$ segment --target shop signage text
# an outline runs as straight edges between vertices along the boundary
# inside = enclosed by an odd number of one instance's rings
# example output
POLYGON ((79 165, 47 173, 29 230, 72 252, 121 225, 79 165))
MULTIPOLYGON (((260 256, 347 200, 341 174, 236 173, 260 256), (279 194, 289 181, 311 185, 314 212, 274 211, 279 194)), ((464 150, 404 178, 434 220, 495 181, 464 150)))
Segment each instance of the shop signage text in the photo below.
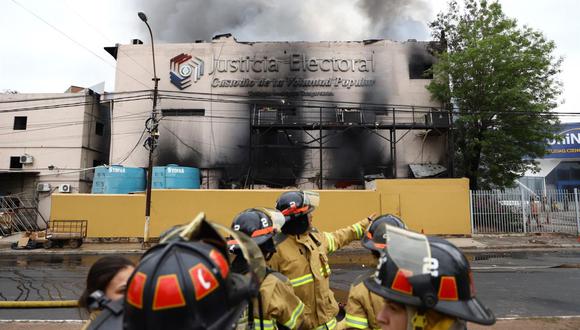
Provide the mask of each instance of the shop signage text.
POLYGON ((562 124, 562 129, 559 134, 561 138, 560 140, 548 140, 547 143, 548 144, 547 151, 545 158, 580 158, 580 123, 572 123, 570 124, 562 124))

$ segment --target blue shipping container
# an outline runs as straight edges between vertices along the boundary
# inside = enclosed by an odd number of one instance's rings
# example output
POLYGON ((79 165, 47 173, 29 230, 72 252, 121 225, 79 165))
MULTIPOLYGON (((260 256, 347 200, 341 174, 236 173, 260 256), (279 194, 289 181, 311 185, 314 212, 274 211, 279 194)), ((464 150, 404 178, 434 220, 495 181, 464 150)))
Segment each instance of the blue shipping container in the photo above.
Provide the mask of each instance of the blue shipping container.
POLYGON ((198 168, 186 167, 182 167, 174 164, 170 164, 166 166, 153 167, 153 173, 152 188, 157 189, 200 189, 200 171, 198 168))
POLYGON ((94 194, 125 194, 133 192, 142 191, 146 190, 146 171, 142 168, 138 168, 126 167, 118 165, 114 165, 108 167, 102 166, 96 167, 93 181, 92 192, 94 194))

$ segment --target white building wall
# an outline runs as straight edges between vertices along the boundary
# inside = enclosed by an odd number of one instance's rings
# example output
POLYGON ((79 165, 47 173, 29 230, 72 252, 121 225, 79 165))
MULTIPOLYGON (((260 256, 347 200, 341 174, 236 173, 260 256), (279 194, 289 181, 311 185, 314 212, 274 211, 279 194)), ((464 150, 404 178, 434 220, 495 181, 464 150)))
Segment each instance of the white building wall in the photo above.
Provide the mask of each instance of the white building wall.
POLYGON ((41 214, 48 220, 50 212, 50 196, 54 193, 58 193, 58 186, 65 184, 71 184, 73 193, 90 192, 92 177, 91 171, 82 170, 92 167, 94 159, 107 160, 108 150, 102 149, 109 137, 107 118, 99 104, 99 97, 82 93, 62 93, 60 94, 0 94, 0 195, 23 193, 36 196, 41 214), (23 164, 21 169, 10 168, 10 156, 30 155, 34 158, 32 164, 23 164), (27 116, 26 130, 14 130, 14 121, 16 116, 27 116), (37 183, 49 183, 52 188, 50 192, 36 192, 37 183), (97 122, 105 125, 104 136, 99 136, 94 133, 97 122))

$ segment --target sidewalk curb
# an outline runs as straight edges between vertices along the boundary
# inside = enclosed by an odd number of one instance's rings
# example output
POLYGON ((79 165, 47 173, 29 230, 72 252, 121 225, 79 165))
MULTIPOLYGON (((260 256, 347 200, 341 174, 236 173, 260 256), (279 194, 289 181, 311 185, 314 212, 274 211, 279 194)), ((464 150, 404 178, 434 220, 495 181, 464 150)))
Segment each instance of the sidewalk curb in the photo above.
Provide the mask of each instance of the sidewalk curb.
POLYGON ((13 256, 46 255, 69 255, 73 256, 78 255, 103 255, 126 254, 142 254, 146 251, 139 249, 121 250, 73 250, 75 251, 67 250, 54 250, 54 251, 38 249, 26 250, 14 250, 10 249, 3 251, 5 250, 0 249, 0 254, 4 256, 13 256))
MULTIPOLYGON (((38 249, 26 250, 0 249, 0 255, 7 256, 51 255, 68 255, 72 256, 79 255, 111 255, 118 254, 129 255, 142 254, 146 251, 139 249, 119 250, 54 250, 54 251, 38 249)), ((523 246, 503 247, 499 247, 495 246, 491 247, 483 247, 475 248, 471 247, 459 248, 463 253, 476 254, 510 252, 528 252, 532 251, 539 252, 549 252, 561 250, 580 250, 580 245, 553 245, 531 246, 521 245, 523 246)), ((358 249, 350 249, 340 250, 334 253, 336 255, 368 254, 370 252, 362 247, 358 249)))
POLYGON ((476 247, 478 248, 470 247, 459 247, 460 250, 465 253, 481 253, 504 252, 516 252, 535 251, 540 252, 561 250, 562 249, 569 250, 573 250, 580 249, 580 245, 576 244, 570 244, 550 245, 547 244, 543 245, 525 245, 503 246, 496 246, 476 247))
MULTIPOLYGON (((79 249, 33 249, 29 250, 25 249, 19 250, 12 250, 9 245, 0 243, 0 255, 11 256, 46 255, 93 255, 134 254, 141 254, 145 252, 143 249, 132 247, 128 249, 85 249, 87 250, 79 249)), ((567 243, 565 244, 528 244, 506 245, 470 246, 457 246, 462 252, 472 254, 510 252, 524 252, 528 251, 545 252, 560 250, 580 250, 580 243, 573 244, 567 243)), ((348 246, 335 252, 334 255, 348 255, 367 254, 369 251, 361 246, 348 246)))

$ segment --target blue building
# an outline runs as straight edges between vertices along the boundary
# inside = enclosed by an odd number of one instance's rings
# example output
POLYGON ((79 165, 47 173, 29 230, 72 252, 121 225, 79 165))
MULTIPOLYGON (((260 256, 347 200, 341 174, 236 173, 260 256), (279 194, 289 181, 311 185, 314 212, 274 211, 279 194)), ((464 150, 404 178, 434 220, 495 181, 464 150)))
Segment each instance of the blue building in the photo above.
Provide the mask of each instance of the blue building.
POLYGON ((560 140, 554 140, 548 141, 547 155, 543 159, 539 159, 541 170, 537 173, 528 173, 517 181, 534 191, 555 189, 571 191, 575 188, 580 188, 580 123, 566 123, 560 125, 560 130, 559 135, 563 138, 560 140))

